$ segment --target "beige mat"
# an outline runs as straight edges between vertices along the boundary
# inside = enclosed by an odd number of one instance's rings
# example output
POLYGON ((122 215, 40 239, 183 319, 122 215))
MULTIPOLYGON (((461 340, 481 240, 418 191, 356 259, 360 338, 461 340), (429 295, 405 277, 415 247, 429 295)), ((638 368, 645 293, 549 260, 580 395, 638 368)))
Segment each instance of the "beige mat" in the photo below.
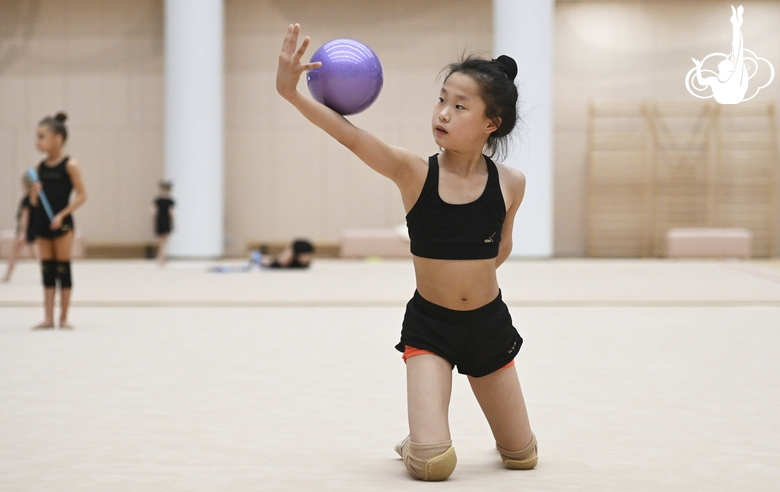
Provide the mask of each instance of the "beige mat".
POLYGON ((450 480, 437 485, 411 481, 391 446, 406 434, 403 363, 394 349, 410 284, 411 266, 406 262, 362 263, 319 262, 312 272, 257 272, 249 274, 206 274, 204 264, 182 263, 162 271, 140 262, 82 262, 75 270, 80 305, 73 309, 74 331, 31 332, 27 327, 41 318, 35 295, 40 295, 34 265, 23 265, 13 283, 0 289, 0 491, 144 490, 400 491, 411 490, 510 490, 539 491, 775 490, 780 480, 780 329, 779 283, 763 274, 772 270, 749 263, 598 262, 578 261, 513 262, 500 274, 515 323, 526 340, 517 362, 534 429, 540 441, 540 464, 533 472, 504 471, 488 429, 464 378, 456 375, 451 410, 451 426, 460 464, 450 480), (256 307, 250 302, 296 301, 302 306, 256 307), (111 282, 124 272, 127 297, 111 282), (189 297, 214 300, 207 307, 196 307, 189 297))

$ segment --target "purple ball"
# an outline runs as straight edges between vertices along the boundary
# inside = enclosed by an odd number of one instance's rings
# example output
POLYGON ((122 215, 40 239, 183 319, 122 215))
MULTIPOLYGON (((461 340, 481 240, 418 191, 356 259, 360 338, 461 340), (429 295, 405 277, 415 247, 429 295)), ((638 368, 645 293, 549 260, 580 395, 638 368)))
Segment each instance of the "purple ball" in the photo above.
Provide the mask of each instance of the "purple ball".
POLYGON ((375 101, 381 91, 383 84, 383 73, 381 64, 375 53, 366 45, 351 39, 335 39, 321 46, 313 55, 310 61, 323 63, 320 68, 308 71, 307 80, 309 91, 314 99, 343 115, 355 114, 363 111, 375 101))

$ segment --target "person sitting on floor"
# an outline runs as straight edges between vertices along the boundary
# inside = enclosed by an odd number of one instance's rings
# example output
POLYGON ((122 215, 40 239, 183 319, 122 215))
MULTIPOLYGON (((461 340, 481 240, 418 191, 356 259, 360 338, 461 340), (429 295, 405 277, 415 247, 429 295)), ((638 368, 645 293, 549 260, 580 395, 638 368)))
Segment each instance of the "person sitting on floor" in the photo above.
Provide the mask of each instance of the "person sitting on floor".
POLYGON ((308 241, 303 239, 297 239, 289 245, 280 253, 275 257, 268 255, 264 255, 261 261, 261 267, 276 269, 281 268, 309 268, 315 247, 308 241))

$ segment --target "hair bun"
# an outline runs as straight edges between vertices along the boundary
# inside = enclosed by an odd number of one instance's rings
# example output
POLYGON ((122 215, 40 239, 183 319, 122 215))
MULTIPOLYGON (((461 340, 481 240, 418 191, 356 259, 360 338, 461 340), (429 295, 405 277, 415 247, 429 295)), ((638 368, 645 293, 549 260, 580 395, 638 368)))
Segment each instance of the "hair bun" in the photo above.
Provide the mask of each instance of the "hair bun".
POLYGON ((62 123, 64 123, 67 119, 67 114, 64 112, 60 111, 55 114, 54 119, 62 123))
POLYGON ((497 58, 493 60, 497 64, 510 80, 514 81, 518 71, 517 65, 514 59, 506 55, 502 55, 497 58))

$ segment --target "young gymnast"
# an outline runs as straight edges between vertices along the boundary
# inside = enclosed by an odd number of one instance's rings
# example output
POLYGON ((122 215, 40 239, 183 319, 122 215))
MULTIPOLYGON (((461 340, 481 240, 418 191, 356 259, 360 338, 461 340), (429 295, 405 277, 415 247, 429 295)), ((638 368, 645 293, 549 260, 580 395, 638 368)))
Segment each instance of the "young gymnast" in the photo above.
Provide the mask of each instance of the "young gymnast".
POLYGON ((35 237, 34 222, 32 219, 32 213, 33 207, 30 201, 30 195, 32 184, 25 173, 22 181, 24 196, 19 205, 16 217, 16 228, 13 246, 8 262, 5 274, 3 278, 3 282, 9 282, 11 278, 18 255, 25 245, 28 247, 31 257, 39 260, 37 249, 35 246, 35 237))
POLYGON ((39 124, 36 134, 36 148, 47 156, 38 166, 37 171, 40 182, 33 185, 31 199, 34 209, 36 240, 40 255, 44 292, 44 304, 45 320, 33 329, 43 329, 54 328, 54 302, 56 286, 59 281, 61 305, 59 325, 63 329, 72 329, 67 317, 72 289, 71 266, 70 262, 74 235, 74 224, 72 213, 86 201, 86 193, 79 165, 76 160, 64 154, 64 147, 67 136, 67 130, 64 124, 67 118, 65 113, 60 112, 53 117, 47 116, 39 124), (41 189, 45 193, 54 215, 50 220, 39 197, 41 189), (69 200, 74 189, 75 199, 69 200))
POLYGON ((159 240, 157 258, 159 266, 164 266, 167 256, 167 246, 170 234, 173 230, 174 208, 175 202, 170 196, 172 185, 171 181, 161 181, 159 184, 160 194, 153 203, 153 207, 152 211, 155 222, 155 234, 159 240))
POLYGON ((516 63, 504 55, 493 61, 469 58, 447 67, 441 91, 433 111, 431 130, 441 153, 426 160, 405 149, 386 144, 373 135, 354 126, 342 116, 296 90, 302 72, 318 68, 320 63, 300 63, 310 41, 307 36, 298 48, 299 24, 289 26, 280 55, 276 82, 277 92, 314 124, 328 133, 373 169, 397 184, 407 216, 417 289, 406 308, 400 343, 396 346, 406 362, 409 436, 395 447, 409 472, 417 479, 432 481, 448 479, 457 464, 447 419, 454 367, 467 376, 473 391, 489 423, 504 465, 511 469, 532 469, 537 463, 536 440, 531 430, 519 381, 513 361, 523 341, 515 329, 497 284, 496 270, 511 252, 513 220, 525 192, 525 176, 518 171, 494 163, 488 155, 505 149, 517 119, 516 63))

